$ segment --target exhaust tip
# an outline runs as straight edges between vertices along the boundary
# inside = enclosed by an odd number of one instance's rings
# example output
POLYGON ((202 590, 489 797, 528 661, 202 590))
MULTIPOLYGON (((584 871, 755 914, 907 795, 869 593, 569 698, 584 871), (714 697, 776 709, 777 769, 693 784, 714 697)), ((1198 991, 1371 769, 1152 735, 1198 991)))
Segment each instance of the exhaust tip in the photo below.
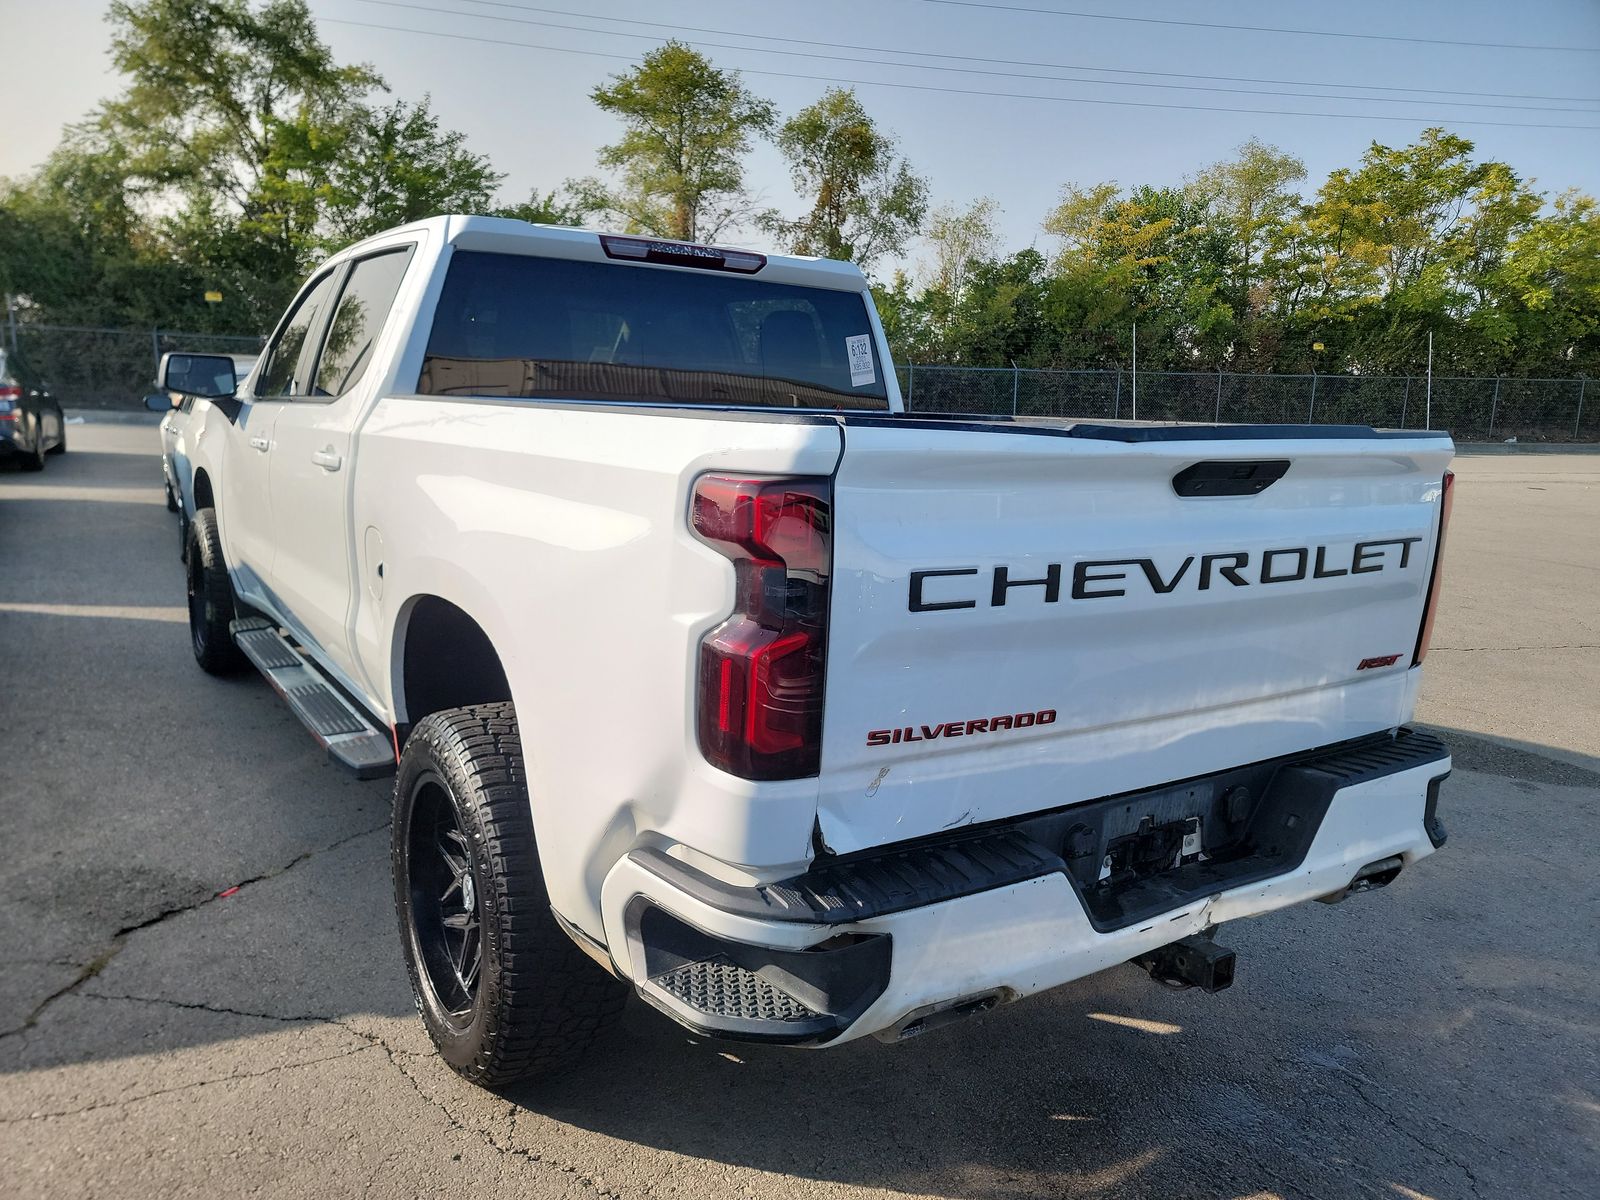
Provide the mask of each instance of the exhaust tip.
POLYGON ((1015 994, 1008 988, 998 988, 987 992, 925 1007, 907 1014, 893 1025, 875 1034, 878 1040, 888 1043, 904 1042, 939 1027, 967 1017, 976 1016, 989 1011, 1015 998, 1015 994))
POLYGON ((1394 855, 1365 865, 1358 871, 1346 887, 1338 891, 1317 898, 1321 903, 1336 904, 1353 895, 1385 887, 1396 879, 1403 869, 1404 861, 1401 855, 1394 855))

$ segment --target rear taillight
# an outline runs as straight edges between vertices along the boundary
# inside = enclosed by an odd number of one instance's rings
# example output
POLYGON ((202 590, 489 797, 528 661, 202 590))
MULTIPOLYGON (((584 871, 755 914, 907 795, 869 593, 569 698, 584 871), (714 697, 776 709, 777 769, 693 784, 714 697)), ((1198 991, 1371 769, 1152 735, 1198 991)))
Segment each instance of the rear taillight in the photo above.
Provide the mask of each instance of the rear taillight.
POLYGON ((1423 621, 1416 646, 1412 666, 1420 665, 1424 659, 1430 644, 1441 588, 1445 537, 1452 509, 1454 473, 1447 470, 1443 476, 1441 489, 1439 523, 1423 621))
POLYGON ((22 391, 19 386, 0 385, 0 421, 14 421, 18 419, 21 401, 22 391))
POLYGON ((723 770, 751 780, 802 778, 819 770, 831 547, 831 484, 824 478, 755 479, 708 475, 695 482, 690 520, 694 532, 735 564, 735 598, 732 616, 705 636, 700 649, 697 708, 699 746, 708 761, 723 770))

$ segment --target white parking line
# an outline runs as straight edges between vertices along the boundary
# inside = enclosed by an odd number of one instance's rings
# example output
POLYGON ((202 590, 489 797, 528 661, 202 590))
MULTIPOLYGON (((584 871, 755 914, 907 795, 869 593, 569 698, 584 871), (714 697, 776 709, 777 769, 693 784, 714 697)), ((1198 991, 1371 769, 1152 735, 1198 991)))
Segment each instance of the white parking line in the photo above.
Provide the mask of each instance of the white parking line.
POLYGON ((182 606, 140 606, 45 604, 14 602, 0 602, 0 613, 17 613, 37 615, 159 621, 186 624, 188 617, 187 610, 182 606))

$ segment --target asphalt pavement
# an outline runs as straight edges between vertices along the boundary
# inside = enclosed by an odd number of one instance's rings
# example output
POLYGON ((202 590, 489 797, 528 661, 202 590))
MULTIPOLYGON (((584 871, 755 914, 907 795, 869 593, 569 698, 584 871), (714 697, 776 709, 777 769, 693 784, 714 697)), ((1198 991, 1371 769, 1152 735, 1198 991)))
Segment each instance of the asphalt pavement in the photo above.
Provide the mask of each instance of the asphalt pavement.
POLYGON ((1382 892, 1227 926, 1219 938, 1239 951, 1238 983, 1217 996, 1164 991, 1127 966, 894 1047, 866 1041, 820 1054, 698 1041, 640 1002, 575 1075, 496 1096, 460 1081, 438 1062, 411 1007, 389 900, 386 783, 356 783, 331 766, 259 678, 220 681, 200 674, 188 651, 175 520, 162 506, 156 433, 148 424, 70 426, 71 451, 38 476, 0 469, 0 1192, 9 1197, 154 1196, 823 1197, 906 1195, 1016 1200, 1038 1197, 1593 1197, 1600 1189, 1600 561, 1600 456, 1462 457, 1444 597, 1419 714, 1450 742, 1457 762, 1441 806, 1451 843, 1382 892))

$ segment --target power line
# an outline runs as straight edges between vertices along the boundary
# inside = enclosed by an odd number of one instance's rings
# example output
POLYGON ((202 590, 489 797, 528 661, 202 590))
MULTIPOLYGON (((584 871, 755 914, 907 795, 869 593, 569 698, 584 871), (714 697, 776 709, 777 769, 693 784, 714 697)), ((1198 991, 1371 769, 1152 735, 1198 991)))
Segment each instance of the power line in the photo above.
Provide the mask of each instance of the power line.
MULTIPOLYGON (((1341 100, 1361 103, 1414 104, 1420 101, 1402 97, 1355 97, 1329 93, 1233 88, 1201 85, 1095 79, 1068 76, 1028 74, 979 68, 896 62, 890 60, 741 45, 690 38, 692 44, 762 54, 819 59, 828 61, 897 67, 913 70, 983 75, 1012 79, 1083 83, 1092 86, 1111 86, 1293 98, 1341 100)), ((359 0, 370 5, 414 10, 423 12, 609 36, 661 42, 667 40, 652 34, 595 28, 527 18, 481 13, 471 13, 403 0, 359 0)), ((1457 101, 1461 106, 1513 111, 1592 114, 1597 110, 1466 101, 1457 101)), ((497 7, 520 9, 525 6, 510 4, 493 4, 497 7)), ((639 22, 646 25, 671 28, 654 22, 639 22)), ((735 37, 760 37, 760 35, 730 34, 735 37)))
MULTIPOLYGON (((1600 125, 1580 125, 1414 117, 1380 114, 1358 114, 1159 103, 1151 101, 1113 100, 939 87, 931 85, 822 76, 741 67, 741 73, 809 82, 888 88, 955 95, 1028 100, 1100 106, 1131 107, 1152 109, 1371 121, 1386 121, 1428 125, 1467 125, 1578 131, 1600 131, 1600 125)), ((337 18, 320 18, 329 23, 410 34, 436 39, 455 40, 488 45, 517 47, 634 63, 636 59, 627 55, 417 29, 337 18)))
POLYGON ((1234 31, 1261 32, 1301 36, 1337 38, 1493 49, 1559 52, 1600 53, 1600 47, 1485 42, 1339 31, 1260 26, 1086 12, 967 0, 917 0, 917 2, 968 8, 1026 13, 1079 19, 1176 26, 1234 31))
MULTIPOLYGON (((1392 85, 1368 85, 1318 80, 1292 80, 1115 68, 1099 66, 952 54, 892 47, 857 45, 852 48, 868 52, 1000 65, 1083 71, 1098 74, 1113 74, 1238 83, 1311 87, 1326 87, 1365 91, 1408 92, 1433 96, 1479 97, 1489 99, 1543 100, 1600 104, 1600 96, 1578 97, 1515 93, 1494 93, 1434 88, 1415 88, 1392 85)), ((838 43, 650 21, 565 10, 499 0, 461 0, 469 4, 684 32, 693 32, 794 45, 818 46, 838 50, 838 43)))

